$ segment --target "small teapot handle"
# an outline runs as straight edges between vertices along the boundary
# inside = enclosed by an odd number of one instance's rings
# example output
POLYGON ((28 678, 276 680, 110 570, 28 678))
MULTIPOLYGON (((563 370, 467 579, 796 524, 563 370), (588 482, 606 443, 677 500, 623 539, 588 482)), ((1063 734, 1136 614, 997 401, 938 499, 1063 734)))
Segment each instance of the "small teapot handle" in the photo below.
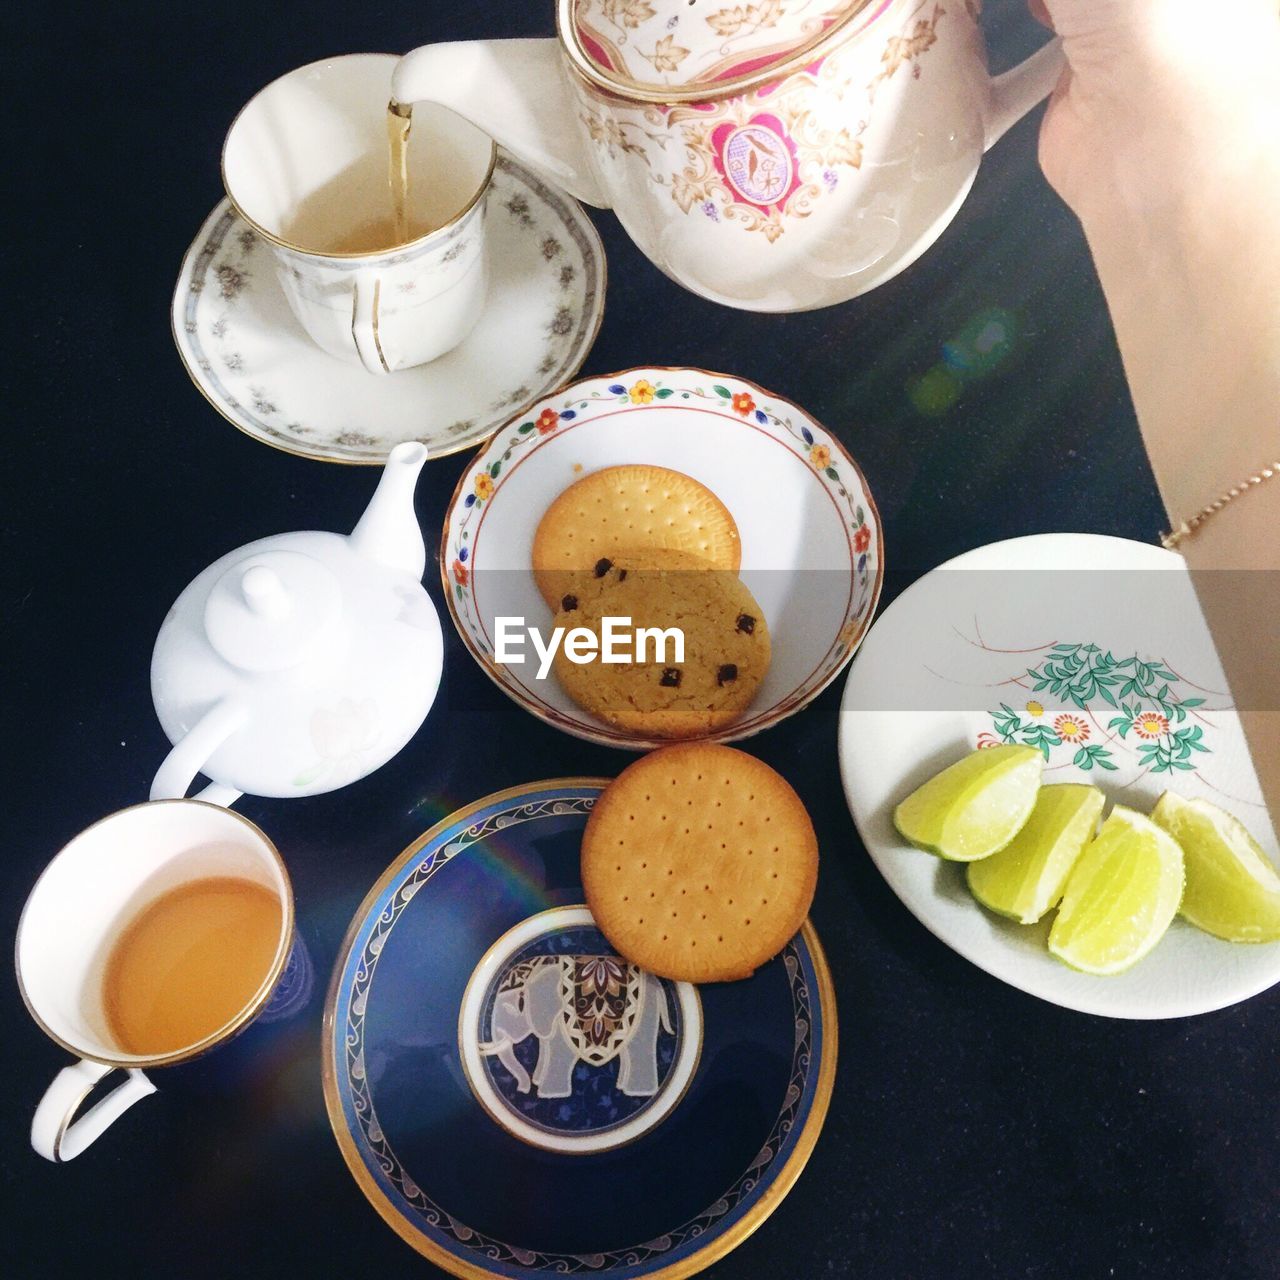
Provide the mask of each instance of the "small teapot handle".
MULTIPOLYGON (((182 738, 176 742, 155 775, 150 791, 150 800, 183 798, 195 777, 210 757, 229 736, 244 725, 248 718, 247 708, 232 699, 215 704, 182 738)), ((241 796, 242 792, 214 781, 195 796, 196 800, 229 807, 241 796)))

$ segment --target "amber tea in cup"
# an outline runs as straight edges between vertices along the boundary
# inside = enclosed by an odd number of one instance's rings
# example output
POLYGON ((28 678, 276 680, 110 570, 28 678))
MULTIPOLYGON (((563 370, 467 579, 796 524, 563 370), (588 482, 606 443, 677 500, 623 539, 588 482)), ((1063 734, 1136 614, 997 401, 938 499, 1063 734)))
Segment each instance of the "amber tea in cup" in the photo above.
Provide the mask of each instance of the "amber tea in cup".
POLYGON ((208 877, 182 884, 156 898, 126 924, 111 949, 104 968, 102 998, 107 1026, 119 1049, 144 1057, 171 1053, 204 1040, 232 1021, 251 1001, 270 972, 280 937, 282 910, 278 895, 253 880, 229 877, 208 877))
MULTIPOLYGON (((366 206, 364 218, 352 223, 351 208, 360 208, 344 187, 321 187, 298 205, 287 228, 287 239, 323 254, 360 255, 386 251, 430 234, 437 227, 410 199, 409 138, 412 126, 412 108, 391 101, 386 112, 387 154, 386 209, 370 214, 366 206)), ((376 210, 377 198, 369 202, 376 210)))

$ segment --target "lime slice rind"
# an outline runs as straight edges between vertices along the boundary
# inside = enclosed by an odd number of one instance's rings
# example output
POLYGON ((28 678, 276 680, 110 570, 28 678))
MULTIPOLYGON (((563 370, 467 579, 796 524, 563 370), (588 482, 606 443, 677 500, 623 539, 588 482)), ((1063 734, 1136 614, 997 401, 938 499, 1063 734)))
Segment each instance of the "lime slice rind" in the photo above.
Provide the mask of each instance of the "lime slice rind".
POLYGON ((1035 748, 1013 745, 976 751, 929 779, 896 807, 893 817, 898 833, 912 845, 949 860, 968 861, 989 856, 1009 843, 1025 823, 1035 805, 1044 759, 1035 748))
POLYGON ((1163 937, 1180 906, 1183 891, 1184 869, 1182 849, 1170 835, 1144 815, 1117 805, 1094 840, 1084 849, 1068 879, 1063 899, 1049 936, 1049 951, 1072 968, 1100 977, 1124 972, 1146 956, 1163 937))
POLYGON ((1242 822, 1226 811, 1202 798, 1187 799, 1166 791, 1154 809, 1152 819, 1181 844, 1186 860, 1186 888, 1180 910, 1183 917, 1202 931, 1231 942, 1265 943, 1280 940, 1280 875, 1242 822))

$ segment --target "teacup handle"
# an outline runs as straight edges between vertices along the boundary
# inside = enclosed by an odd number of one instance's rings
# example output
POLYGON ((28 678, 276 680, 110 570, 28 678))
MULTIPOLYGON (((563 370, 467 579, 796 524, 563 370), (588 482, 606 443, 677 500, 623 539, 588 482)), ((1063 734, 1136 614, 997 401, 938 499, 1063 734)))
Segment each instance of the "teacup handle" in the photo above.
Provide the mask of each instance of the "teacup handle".
POLYGON ((374 374, 384 374, 392 371, 382 348, 379 330, 381 280, 378 276, 361 271, 353 272, 352 289, 352 337, 361 361, 367 371, 374 374))
MULTIPOLYGON (((217 704, 206 713, 187 734, 175 743, 157 771, 150 790, 150 800, 183 798, 196 775, 218 747, 247 720, 247 710, 238 702, 228 700, 217 704)), ((193 798, 229 808, 243 793, 221 783, 213 782, 193 798)))
POLYGON ((991 79, 991 98, 985 136, 984 150, 988 150, 1021 118, 1055 89, 1067 64, 1060 38, 1055 37, 1012 69, 991 79))
POLYGON ((36 1152, 52 1162, 64 1162, 73 1159, 85 1150, 132 1105, 155 1091, 155 1085, 138 1069, 126 1069, 126 1079, 77 1121, 76 1112, 96 1084, 115 1068, 106 1064, 83 1059, 59 1072, 46 1091, 36 1110, 31 1126, 31 1143, 36 1152))

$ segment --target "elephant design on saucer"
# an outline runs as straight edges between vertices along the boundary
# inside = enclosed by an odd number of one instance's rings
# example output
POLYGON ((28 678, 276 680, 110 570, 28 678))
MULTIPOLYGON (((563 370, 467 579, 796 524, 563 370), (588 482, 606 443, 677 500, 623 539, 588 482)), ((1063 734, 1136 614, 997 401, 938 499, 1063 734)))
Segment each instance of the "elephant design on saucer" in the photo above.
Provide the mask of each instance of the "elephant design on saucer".
POLYGON ((556 1151, 602 1151, 632 1140, 662 1122, 682 1097, 696 1069, 701 1043, 701 1009, 695 987, 658 978, 613 953, 584 906, 554 908, 527 918, 508 931, 486 953, 466 986, 459 1024, 461 1057, 471 1088, 491 1118, 518 1139, 556 1151))
POLYGON ((532 1085, 541 1098, 566 1098, 572 1095, 572 1070, 579 1061, 597 1067, 618 1059, 617 1088, 624 1096, 651 1097, 658 1091, 658 1032, 674 1035, 666 990, 660 980, 613 955, 549 955, 520 963, 503 980, 491 1018, 492 1041, 479 1047, 483 1054, 495 1054, 516 1080, 518 1092, 527 1093, 532 1085), (514 1052, 514 1045, 533 1034, 539 1046, 536 1066, 531 1078, 514 1052))

